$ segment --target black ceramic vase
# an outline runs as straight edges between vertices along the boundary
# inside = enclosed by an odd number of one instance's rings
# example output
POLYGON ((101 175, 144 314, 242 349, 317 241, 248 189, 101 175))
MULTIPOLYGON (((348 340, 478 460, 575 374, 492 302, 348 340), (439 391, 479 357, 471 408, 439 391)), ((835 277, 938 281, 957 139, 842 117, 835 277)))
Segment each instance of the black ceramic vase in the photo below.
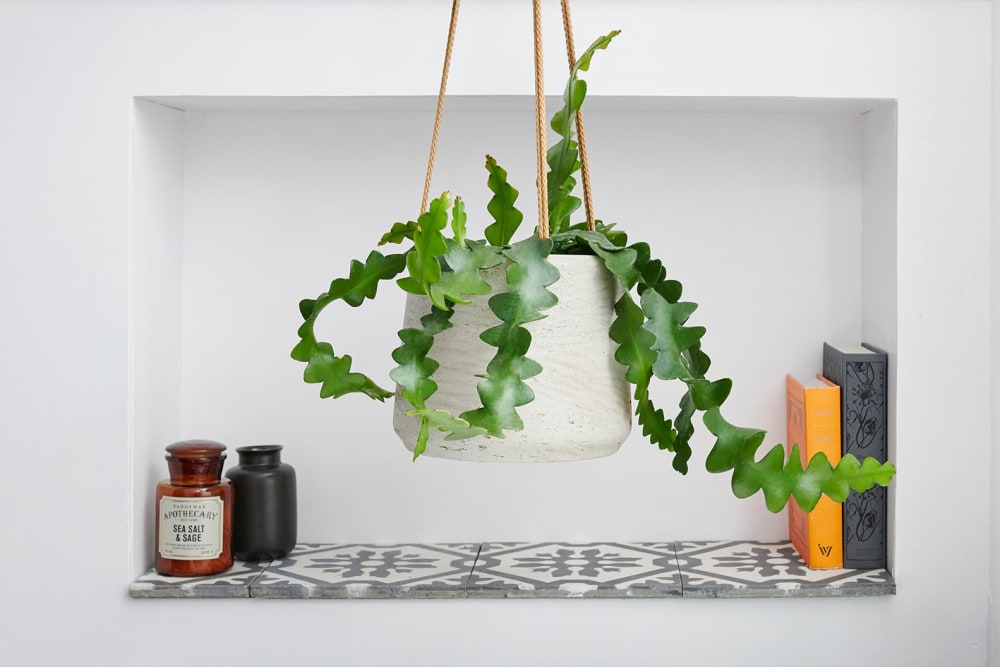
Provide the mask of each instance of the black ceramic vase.
POLYGON ((232 483, 234 497, 233 510, 232 552, 236 559, 247 561, 257 561, 283 558, 292 550, 296 542, 297 530, 296 479, 293 467, 281 461, 282 445, 255 445, 236 448, 240 462, 225 473, 232 483))

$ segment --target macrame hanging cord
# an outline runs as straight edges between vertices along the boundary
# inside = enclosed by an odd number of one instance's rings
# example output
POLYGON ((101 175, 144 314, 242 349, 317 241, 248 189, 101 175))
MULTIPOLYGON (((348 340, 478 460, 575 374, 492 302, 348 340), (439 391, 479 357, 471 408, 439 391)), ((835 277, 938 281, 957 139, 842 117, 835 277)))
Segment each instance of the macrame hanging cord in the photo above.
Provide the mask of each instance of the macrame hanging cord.
MULTIPOLYGON (((548 201, 546 163, 546 140, 547 122, 545 108, 544 79, 544 56, 541 0, 533 0, 533 8, 536 156, 538 219, 538 237, 549 238, 548 201)), ((427 210, 449 72, 461 0, 453 0, 443 66, 439 89, 420 212, 427 210)), ((590 231, 595 229, 590 178, 582 111, 577 111, 575 118, 587 227, 590 231)), ((571 72, 576 60, 569 0, 560 0, 568 62, 571 72)))

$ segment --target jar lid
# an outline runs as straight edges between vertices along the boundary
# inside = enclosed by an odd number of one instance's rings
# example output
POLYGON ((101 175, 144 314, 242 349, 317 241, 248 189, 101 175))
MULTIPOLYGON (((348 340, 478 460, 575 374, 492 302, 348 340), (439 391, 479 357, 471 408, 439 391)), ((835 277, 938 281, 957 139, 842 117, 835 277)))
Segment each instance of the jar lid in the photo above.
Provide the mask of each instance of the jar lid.
POLYGON ((187 440, 174 443, 166 447, 169 456, 182 459, 196 459, 219 458, 226 449, 226 446, 218 442, 207 440, 187 440))
POLYGON ((262 445, 252 445, 237 447, 236 450, 239 453, 261 454, 279 452, 283 449, 283 445, 273 444, 266 444, 262 445))

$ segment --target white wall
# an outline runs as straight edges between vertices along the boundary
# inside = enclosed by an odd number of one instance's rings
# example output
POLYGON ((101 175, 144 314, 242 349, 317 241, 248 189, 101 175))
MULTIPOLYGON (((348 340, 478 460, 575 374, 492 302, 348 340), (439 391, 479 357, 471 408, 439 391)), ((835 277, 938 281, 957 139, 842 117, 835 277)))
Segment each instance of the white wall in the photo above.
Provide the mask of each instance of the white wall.
MULTIPOLYGON (((991 371, 993 391, 991 405, 992 424, 991 471, 992 487, 990 533, 990 599, 989 654, 994 661, 1000 654, 1000 612, 997 607, 1000 597, 1000 510, 1000 436, 1000 354, 994 343, 991 359, 991 371)), ((1000 302, 997 297, 1000 292, 1000 225, 1000 172, 997 168, 1000 160, 1000 7, 996 1, 993 3, 992 26, 993 39, 992 74, 993 79, 991 152, 992 158, 991 241, 991 288, 992 294, 990 314, 991 337, 995 338, 1000 329, 1000 302)))
MULTIPOLYGON (((211 182, 176 172, 170 153, 183 129, 184 150, 206 149, 215 135, 203 132, 223 116, 189 116, 181 129, 170 111, 135 110, 135 95, 425 95, 435 91, 446 2, 345 2, 0 3, 0 141, 5 159, 0 164, 0 281, 2 404, 0 439, 8 451, 0 474, 4 498, 29 508, 8 513, 1 584, 0 659, 11 664, 326 664, 559 664, 801 664, 806 654, 814 664, 986 664, 989 552, 989 467, 957 463, 985 460, 990 452, 990 373, 964 365, 928 361, 955 354, 956 324, 961 323, 960 355, 989 359, 990 117, 990 2, 662 2, 574 3, 578 40, 618 26, 628 35, 590 76, 594 88, 610 95, 887 98, 898 99, 897 372, 896 597, 866 600, 454 601, 343 603, 129 600, 124 592, 142 548, 129 558, 155 453, 139 425, 154 422, 168 432, 174 402, 191 428, 208 428, 188 390, 197 368, 181 368, 181 395, 163 399, 171 407, 159 415, 142 412, 143 374, 130 383, 131 362, 157 316, 137 306, 130 314, 130 287, 141 292, 144 268, 128 263, 145 241, 130 231, 130 174, 159 171, 158 182, 185 189, 184 222, 205 213, 211 182), (174 138, 159 152, 129 145, 132 118, 138 143, 146 120, 174 138), (961 519, 932 487, 960 490, 961 519), (174 639, 181 614, 209 629, 174 639), (830 640, 830 626, 850 627, 844 641, 830 640), (151 163, 130 166, 129 155, 153 156, 151 163), (949 551, 933 534, 947 526, 949 551)), ((460 94, 527 94, 531 86, 527 2, 466 3, 451 89, 460 94), (508 31, 514 54, 500 66, 486 55, 508 31)), ((167 272, 178 241, 193 263, 209 245, 196 243, 202 225, 162 248, 167 272)), ((662 511, 665 527, 682 508, 635 508, 640 524, 662 511)), ((192 170, 228 151, 183 155, 192 170)), ((305 410, 334 410, 303 388, 305 410)), ((184 311, 190 319, 200 307, 189 286, 184 311)), ((198 337, 180 340, 185 357, 197 354, 198 337)), ((159 218, 169 231, 176 196, 159 218)), ((259 139, 283 139, 285 130, 272 128, 259 139)), ((553 83, 562 58, 549 57, 553 83)), ((418 177, 403 177, 414 195, 418 177)), ((730 507, 721 494, 713 510, 730 507)))
POLYGON ((169 107, 138 101, 141 110, 134 115, 131 156, 131 218, 143 223, 130 225, 130 337, 128 422, 131 460, 133 553, 131 559, 134 571, 140 571, 152 561, 153 526, 154 494, 148 493, 163 476, 163 443, 175 441, 180 430, 182 337, 181 316, 183 277, 184 113, 169 107))

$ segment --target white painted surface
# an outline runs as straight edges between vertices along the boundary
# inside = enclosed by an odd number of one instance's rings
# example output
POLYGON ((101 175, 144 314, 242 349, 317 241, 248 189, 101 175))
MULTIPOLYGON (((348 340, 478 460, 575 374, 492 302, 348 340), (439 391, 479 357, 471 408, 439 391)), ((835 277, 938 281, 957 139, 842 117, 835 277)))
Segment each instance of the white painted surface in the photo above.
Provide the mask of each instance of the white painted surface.
POLYGON ((165 473, 163 447, 177 439, 180 427, 182 336, 181 315, 183 264, 184 140, 184 114, 180 111, 152 103, 138 101, 132 129, 131 170, 130 278, 129 401, 128 409, 133 510, 131 516, 133 531, 131 566, 135 572, 150 566, 154 541, 154 495, 148 492, 165 473))
MULTIPOLYGON (((130 221, 130 118, 143 114, 131 99, 143 95, 357 96, 428 95, 436 89, 445 0, 366 2, 0 3, 0 147, 0 221, 1 403, 0 440, 7 448, 0 479, 4 501, 32 498, 31 511, 7 512, 3 544, 17 565, 0 569, 0 661, 12 664, 803 664, 987 664, 987 602, 991 479, 989 466, 955 466, 989 457, 991 375, 983 364, 931 363, 954 348, 958 322, 962 358, 990 359, 990 2, 593 2, 573 3, 579 43, 614 26, 626 31, 588 78, 605 95, 898 99, 896 358, 896 597, 876 600, 492 601, 248 605, 239 601, 132 601, 124 593, 134 570, 129 547, 143 540, 131 507, 159 455, 144 444, 163 436, 141 432, 143 372, 130 384, 130 348, 140 355, 150 313, 137 308, 130 317, 130 221), (163 634, 207 613, 211 632, 163 634), (963 493, 960 511, 931 489, 934 482, 963 493), (944 551, 932 532, 944 526, 953 549, 944 551), (846 641, 830 640, 829 627, 845 627, 846 641)), ((354 140, 399 138, 405 158, 333 160, 339 124, 312 117, 188 111, 185 123, 180 430, 221 432, 230 442, 286 436, 290 461, 314 479, 299 500, 316 509, 303 534, 400 539, 547 537, 716 537, 740 520, 759 534, 780 524, 754 501, 731 501, 723 477, 672 477, 655 451, 627 444, 618 455, 598 461, 482 474, 500 494, 488 495, 465 480, 464 464, 410 465, 393 438, 384 407, 322 403, 284 356, 255 355, 261 364, 248 367, 238 352, 289 347, 279 309, 333 277, 296 251, 326 253, 337 267, 416 204, 429 115, 405 114, 387 125, 378 114, 355 113, 354 140), (345 206, 361 208, 374 226, 333 246, 331 227, 356 219, 332 214, 345 206), (216 330, 206 294, 226 287, 218 312, 263 323, 260 329, 216 330), (316 433, 332 433, 354 445, 337 450, 294 444, 316 433), (273 244, 268 234, 277 218, 299 245, 273 244), (538 502, 511 508, 509 489, 527 487, 538 502), (359 202, 347 202, 326 188, 334 175, 359 202), (252 259, 261 275, 234 278, 252 259), (380 420, 345 428, 345 415, 380 420), (577 491, 574 503, 546 490, 577 491), (302 208, 277 207, 304 194, 302 208), (467 484, 461 503, 447 502, 467 484)), ((760 328, 804 326, 786 309, 776 315, 758 299, 759 288, 796 289, 774 278, 792 241, 760 230, 761 221, 787 226, 792 209, 830 233, 842 217, 850 234, 861 235, 864 130, 852 116, 798 119, 703 113, 671 115, 663 134, 645 135, 640 120, 609 117, 587 125, 591 140, 616 129, 622 132, 595 167, 600 209, 632 230, 665 224, 647 213, 669 203, 673 220, 729 209, 723 257, 737 262, 748 247, 769 259, 707 281, 683 254, 671 263, 708 326, 715 370, 735 377, 732 419, 779 428, 755 365, 783 374, 792 363, 772 357, 815 354, 811 331, 796 329, 794 347, 779 345, 760 328), (642 155, 653 143, 673 156, 654 177, 615 155, 642 155), (736 225, 749 202, 754 226, 736 225), (780 214, 773 222, 761 214, 769 200, 780 214), (780 175, 776 191, 760 182, 780 175)), ((531 86, 527 2, 466 3, 450 90, 460 94, 526 95, 531 86), (503 45, 513 50, 501 64, 489 54, 503 45)), ((482 192, 478 174, 466 188, 464 147, 456 140, 435 181, 465 193, 482 192)), ((850 338, 871 326, 853 306, 838 333, 850 338)), ((176 158, 156 180, 176 190, 176 158)), ((171 294, 171 268, 150 291, 171 294)), ((562 59, 549 56, 551 93, 562 59)), ((684 229, 693 241, 718 227, 684 229)), ((137 269, 132 293, 143 294, 137 269)), ((511 172, 530 173, 511 158, 511 172)))
MULTIPOLYGON (((883 105, 866 112, 862 117, 862 179, 864 192, 861 273, 864 289, 861 301, 863 327, 859 340, 885 350, 889 354, 888 369, 890 391, 888 398, 888 448, 889 460, 896 462, 900 453, 897 443, 897 399, 898 327, 897 304, 898 282, 897 181, 898 166, 896 137, 898 132, 897 119, 898 110, 895 105, 883 105)), ((895 487, 890 487, 888 498, 888 535, 896 536, 895 487)), ((887 544, 887 561, 890 571, 894 570, 896 542, 891 536, 887 544)))
MULTIPOLYGON (((1000 381, 1000 355, 994 343, 991 359, 991 385, 993 389, 991 404, 991 472, 990 555, 989 578, 990 584, 989 655, 993 661, 1000 659, 1000 560, 1000 468, 1000 381)), ((1000 156, 1000 5, 994 0, 992 18, 992 97, 993 109, 991 143, 992 168, 991 175, 991 275, 990 279, 991 291, 990 326, 991 338, 995 341, 1000 328, 1000 269, 1000 195, 1000 171, 998 167, 1000 156)))

